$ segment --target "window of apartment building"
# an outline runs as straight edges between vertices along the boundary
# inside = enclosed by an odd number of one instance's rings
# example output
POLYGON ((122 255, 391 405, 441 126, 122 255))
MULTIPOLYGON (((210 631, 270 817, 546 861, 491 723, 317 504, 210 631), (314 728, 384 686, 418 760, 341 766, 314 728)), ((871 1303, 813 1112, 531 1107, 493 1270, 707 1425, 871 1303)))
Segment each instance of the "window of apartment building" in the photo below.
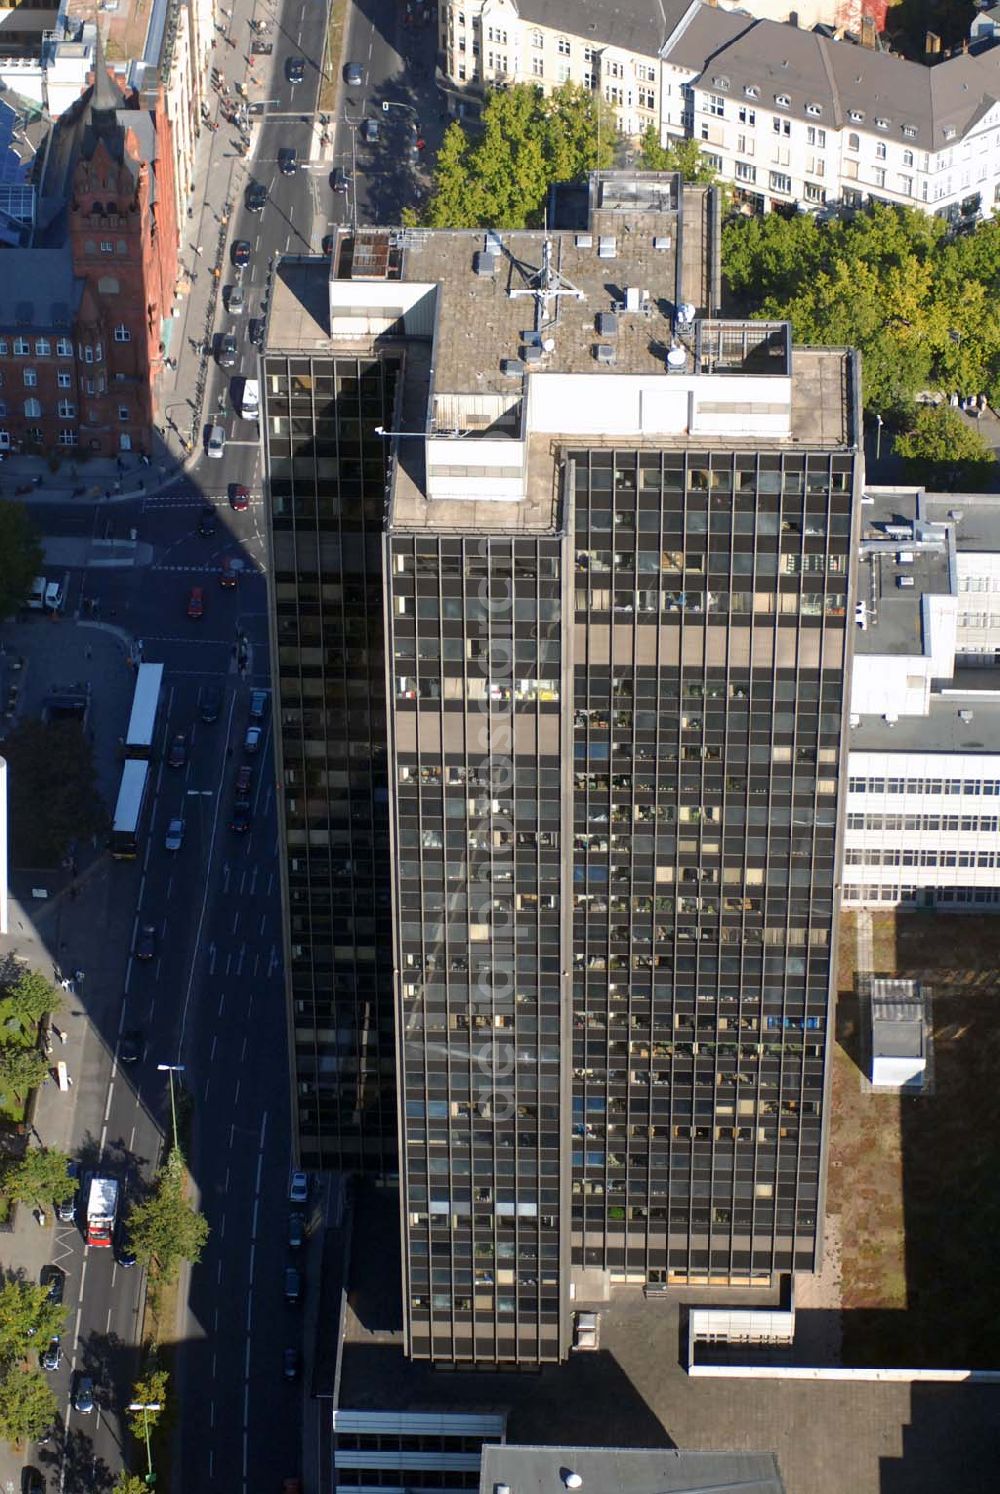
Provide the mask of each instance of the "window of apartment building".
POLYGON ((889 125, 889 120, 883 117, 876 116, 875 121, 876 128, 884 130, 888 129, 889 125))
POLYGON ((93 395, 95 392, 95 382, 92 378, 88 378, 85 385, 86 391, 89 395, 93 395))
POLYGON ((25 428, 25 438, 31 444, 41 444, 43 437, 43 432, 41 427, 32 425, 25 428))
POLYGON ((786 137, 790 137, 790 121, 774 117, 772 121, 772 127, 775 134, 782 135, 786 137))
POLYGON ((503 45, 507 45, 507 34, 506 30, 498 27, 489 26, 487 40, 503 45))
POLYGON ((131 341, 131 333, 129 328, 124 324, 118 324, 114 330, 114 339, 116 343, 127 343, 131 341))
POLYGON ((708 164, 709 168, 717 172, 721 173, 723 169, 723 158, 719 155, 708 152, 702 152, 702 158, 708 164))
POLYGON ((908 138, 915 138, 917 134, 916 126, 908 125, 904 125, 902 128, 903 135, 908 138))
POLYGON ((114 241, 100 241, 100 252, 103 254, 114 254, 114 241))
POLYGON ((812 175, 821 176, 825 175, 825 163, 822 158, 809 156, 806 161, 806 171, 812 175))
POLYGON ((609 76, 613 78, 619 79, 623 77, 623 65, 617 61, 610 61, 607 65, 607 71, 609 76))
POLYGON ((707 109, 709 113, 716 117, 723 118, 725 113, 725 101, 723 97, 715 94, 709 94, 707 97, 707 109))
POLYGON ((790 96, 783 94, 775 95, 775 101, 776 107, 783 109, 789 109, 791 103, 790 96))
POLYGON ((532 57, 532 74, 537 77, 542 78, 544 75, 544 59, 541 57, 532 57))
POLYGON ((623 89, 619 86, 608 85, 605 90, 605 97, 608 102, 617 106, 621 106, 623 102, 623 89))
POLYGON ((120 421, 128 421, 129 417, 129 407, 124 405, 119 405, 118 410, 118 416, 120 421))
POLYGON ((906 175, 900 175, 900 191, 902 195, 913 196, 913 177, 906 175))
POLYGON ((63 399, 58 402, 58 414, 60 418, 67 419, 75 418, 75 405, 71 401, 63 399))
POLYGON ((459 38, 458 45, 458 49, 459 53, 465 53, 466 49, 466 40, 464 36, 459 38))
MULTIPOLYGON (((656 81, 656 71, 654 66, 643 64, 639 64, 636 68, 636 74, 639 80, 652 83, 656 81)), ((584 59, 589 61, 589 58, 584 59)))
POLYGON ((596 82, 594 71, 590 69, 584 69, 582 76, 582 82, 584 87, 591 89, 595 88, 596 82))
POLYGON ((544 47, 544 38, 542 32, 538 30, 534 30, 531 34, 531 44, 533 48, 540 49, 544 47))
POLYGON ((64 446, 71 447, 76 446, 78 440, 78 436, 76 430, 71 428, 61 428, 59 434, 59 443, 64 446))
POLYGON ((856 109, 852 109, 848 111, 848 117, 851 122, 859 123, 863 121, 864 117, 864 112, 856 109))
POLYGON ((56 347, 57 356, 71 358, 73 355, 73 348, 71 339, 65 337, 61 337, 57 340, 56 347))
POLYGON ((37 387, 37 370, 28 366, 23 371, 23 380, 25 387, 32 388, 37 387))
POLYGON ((886 144, 883 142, 877 142, 876 144, 875 151, 876 159, 885 160, 887 152, 886 144))
POLYGON ((640 87, 638 91, 638 106, 639 108, 651 111, 655 110, 656 104, 656 96, 653 90, 640 87))
POLYGON ((913 167, 914 163, 914 152, 908 149, 903 151, 903 163, 904 167, 913 167))
POLYGON ((744 86, 744 93, 748 98, 755 99, 759 98, 760 94, 760 90, 757 85, 749 84, 744 86))
POLYGON ((790 194, 792 189, 791 177, 785 173, 771 171, 769 177, 770 189, 773 191, 790 194))
POLYGON ((8 339, 4 338, 0 338, 0 356, 7 356, 9 349, 8 339))
POLYGON ((816 117, 821 115, 823 107, 815 103, 808 103, 806 106, 806 113, 811 116, 816 117))
POLYGON ((807 181, 804 184, 804 194, 806 201, 817 203, 825 202, 825 190, 821 185, 807 181))
POLYGON ((46 357, 51 355, 51 343, 49 339, 45 338, 37 338, 35 344, 35 350, 36 356, 46 357))
POLYGON ((508 70, 508 61, 507 54, 496 53, 495 55, 492 51, 488 54, 488 66, 495 71, 499 73, 506 73, 508 70))
POLYGON ((459 11, 457 15, 457 24, 464 27, 466 24, 466 17, 464 12, 459 11))
POLYGON ((745 124, 752 128, 756 126, 756 109, 745 106, 741 106, 738 110, 738 118, 740 123, 745 124))
POLYGON ((756 180, 756 168, 747 162, 737 161, 735 164, 735 179, 753 184, 756 180))
POLYGON ((557 41, 557 50, 560 56, 571 56, 571 44, 568 38, 564 37, 560 37, 557 41))
POLYGON ((874 184, 879 187, 885 186, 886 173, 884 168, 876 167, 874 170, 874 184))
POLYGON ((32 418, 37 418, 41 416, 42 412, 42 407, 40 401, 36 398, 29 398, 24 401, 23 409, 25 417, 32 418))
POLYGON ((59 371, 57 374, 57 384, 59 388, 67 389, 72 387, 72 375, 67 371, 59 371))
POLYGON ((847 150, 853 152, 858 152, 860 149, 860 138, 858 134, 854 132, 850 132, 847 137, 847 150))
POLYGON ((739 134, 737 138, 736 152, 741 155, 754 155, 754 139, 744 134, 739 134))
POLYGON ((14 338, 13 343, 13 351, 15 356, 28 356, 30 349, 29 341, 25 338, 19 336, 14 338))
POLYGON ((0 400, 0 418, 6 418, 8 413, 6 401, 0 400))
POLYGON ((826 132, 824 128, 812 126, 807 126, 807 144, 821 149, 826 148, 826 132))
POLYGON ((571 65, 567 63, 561 63, 557 65, 557 83, 562 84, 568 82, 571 76, 571 65))

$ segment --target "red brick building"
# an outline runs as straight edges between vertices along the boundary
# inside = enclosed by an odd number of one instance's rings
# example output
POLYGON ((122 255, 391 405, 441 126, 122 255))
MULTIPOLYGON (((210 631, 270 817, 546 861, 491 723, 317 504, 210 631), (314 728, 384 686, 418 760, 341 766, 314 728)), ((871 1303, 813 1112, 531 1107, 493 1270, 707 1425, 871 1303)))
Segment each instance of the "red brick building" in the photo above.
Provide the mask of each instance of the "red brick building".
POLYGON ((162 366, 162 324, 172 313, 177 277, 177 230, 171 133, 161 94, 154 108, 129 107, 106 68, 99 40, 95 55, 95 82, 77 110, 55 128, 74 132, 60 143, 69 166, 67 207, 58 226, 59 244, 0 253, 0 450, 80 450, 103 455, 150 450, 157 378, 162 366))

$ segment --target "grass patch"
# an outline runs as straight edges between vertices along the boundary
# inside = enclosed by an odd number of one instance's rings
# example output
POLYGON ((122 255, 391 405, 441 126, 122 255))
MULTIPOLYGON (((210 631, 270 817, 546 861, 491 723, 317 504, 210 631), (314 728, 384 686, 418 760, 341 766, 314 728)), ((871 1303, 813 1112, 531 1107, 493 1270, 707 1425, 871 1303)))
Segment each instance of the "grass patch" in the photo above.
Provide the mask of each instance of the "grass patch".
POLYGON ((328 25, 323 73, 318 99, 318 110, 327 114, 335 108, 338 84, 343 60, 342 56, 347 13, 347 0, 331 0, 328 25))
POLYGON ((1000 926, 994 919, 906 913, 872 915, 875 974, 921 979, 929 996, 933 1043, 931 1091, 920 1095, 875 1095, 866 1090, 858 1065, 866 1013, 854 994, 856 914, 843 917, 839 960, 838 1043, 833 1055, 828 1206, 840 1225, 845 1356, 848 1362, 963 1367, 988 1367, 1000 1361, 1000 1277, 995 1269, 995 1240, 1000 1229, 1000 1084, 1000 1025, 996 1020, 1000 926))

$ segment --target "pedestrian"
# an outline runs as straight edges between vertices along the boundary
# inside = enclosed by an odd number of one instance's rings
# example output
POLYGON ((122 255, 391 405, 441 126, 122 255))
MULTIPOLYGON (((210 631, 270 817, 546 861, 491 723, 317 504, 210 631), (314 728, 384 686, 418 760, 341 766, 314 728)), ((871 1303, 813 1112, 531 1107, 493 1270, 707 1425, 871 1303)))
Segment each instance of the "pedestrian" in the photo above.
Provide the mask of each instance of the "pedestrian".
POLYGON ((58 1028, 55 1023, 51 1023, 51 1031, 61 1042, 65 1043, 66 1039, 66 1035, 65 1032, 58 1028))
POLYGON ((67 1074, 66 1084, 67 1082, 67 1088, 71 1088, 74 1083, 73 1077, 67 1074))
POLYGON ((81 984, 85 978, 85 972, 81 969, 76 969, 73 973, 73 980, 81 984))

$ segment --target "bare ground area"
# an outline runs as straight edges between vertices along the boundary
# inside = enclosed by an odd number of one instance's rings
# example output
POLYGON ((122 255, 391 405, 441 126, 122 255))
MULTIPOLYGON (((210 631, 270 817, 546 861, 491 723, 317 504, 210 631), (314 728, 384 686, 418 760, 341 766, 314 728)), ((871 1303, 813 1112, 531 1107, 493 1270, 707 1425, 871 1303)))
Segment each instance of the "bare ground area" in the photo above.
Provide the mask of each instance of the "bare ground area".
POLYGON ((871 915, 875 974, 919 978, 929 990, 933 1048, 930 1092, 920 1095, 873 1094, 863 1077, 864 1019, 854 989, 857 914, 843 917, 838 978, 837 1042, 833 1060, 828 1212, 831 1230, 839 1243, 845 1362, 912 1366, 1000 1367, 1000 1275, 996 1268, 1000 1197, 1000 922, 996 919, 908 913, 871 915))

